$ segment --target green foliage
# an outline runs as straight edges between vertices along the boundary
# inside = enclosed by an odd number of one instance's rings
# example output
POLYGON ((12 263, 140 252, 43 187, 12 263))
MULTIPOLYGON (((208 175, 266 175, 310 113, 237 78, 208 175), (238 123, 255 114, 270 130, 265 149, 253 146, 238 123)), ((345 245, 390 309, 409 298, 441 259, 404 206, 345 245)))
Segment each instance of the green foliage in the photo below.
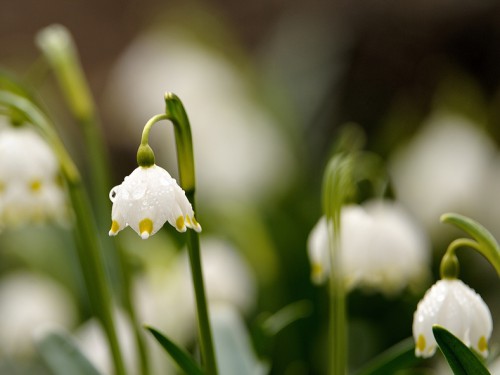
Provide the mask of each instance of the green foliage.
POLYGON ((411 367, 421 360, 414 355, 415 348, 414 339, 410 337, 396 344, 382 353, 371 361, 356 374, 359 375, 383 375, 392 374, 399 370, 411 367))
POLYGON ((490 232, 477 222, 467 217, 454 213, 448 213, 441 216, 441 221, 445 223, 450 223, 461 229, 467 233, 477 241, 475 245, 472 241, 467 243, 478 251, 493 265, 496 270, 498 275, 500 276, 500 248, 496 240, 490 232))
POLYGON ((486 375, 490 374, 489 372, 475 354, 460 340, 444 328, 436 325, 433 328, 433 333, 439 347, 449 364, 455 375, 486 375))
POLYGON ((169 339, 161 333, 155 329, 151 327, 145 327, 151 333, 164 349, 184 372, 189 375, 203 375, 203 372, 198 365, 191 356, 169 339))
POLYGON ((79 349, 73 340, 71 336, 63 331, 53 330, 40 337, 36 341, 38 351, 44 361, 54 375, 101 375, 99 371, 95 368, 79 349))

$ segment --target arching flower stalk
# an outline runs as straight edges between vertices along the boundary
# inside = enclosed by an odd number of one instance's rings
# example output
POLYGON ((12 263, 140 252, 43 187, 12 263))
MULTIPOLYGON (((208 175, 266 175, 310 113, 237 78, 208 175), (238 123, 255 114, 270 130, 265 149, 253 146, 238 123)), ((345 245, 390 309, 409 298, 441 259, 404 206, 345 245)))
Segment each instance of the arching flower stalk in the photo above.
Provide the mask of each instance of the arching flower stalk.
POLYGON ((195 204, 194 200, 195 184, 194 162, 190 124, 183 106, 178 97, 170 93, 166 93, 165 97, 166 113, 153 116, 144 127, 141 142, 137 154, 138 168, 125 178, 122 184, 112 189, 110 193, 110 198, 113 202, 112 215, 112 224, 109 234, 114 235, 127 226, 131 227, 144 239, 148 238, 159 230, 167 221, 180 232, 185 232, 189 227, 187 242, 197 309, 198 324, 202 362, 208 375, 217 375, 217 369, 211 329, 208 314, 208 310, 201 264, 201 258, 198 233, 202 228, 195 218, 194 209, 195 204), (156 165, 153 151, 148 142, 150 130, 154 124, 163 120, 170 120, 174 126, 177 150, 177 155, 180 178, 180 187, 167 171, 156 165))

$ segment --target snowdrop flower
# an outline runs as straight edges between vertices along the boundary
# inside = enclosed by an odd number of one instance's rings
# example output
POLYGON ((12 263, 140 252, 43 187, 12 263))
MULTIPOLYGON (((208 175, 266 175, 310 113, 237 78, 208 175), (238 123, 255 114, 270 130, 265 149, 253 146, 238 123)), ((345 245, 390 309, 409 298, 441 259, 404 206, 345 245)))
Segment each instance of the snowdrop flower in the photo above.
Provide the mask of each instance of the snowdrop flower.
MULTIPOLYGON (((295 153, 288 142, 290 138, 281 128, 280 123, 284 123, 272 111, 255 98, 255 82, 244 75, 244 71, 227 56, 231 49, 225 48, 223 53, 205 44, 190 30, 180 27, 171 26, 167 31, 163 28, 146 32, 136 38, 119 59, 111 77, 107 96, 120 128, 115 130, 122 136, 112 138, 118 142, 126 142, 128 138, 123 136, 126 131, 132 138, 138 134, 137 124, 141 124, 152 113, 158 113, 161 108, 159 101, 166 89, 179 95, 188 109, 192 127, 193 142, 196 146, 195 161, 197 168, 197 192, 201 203, 226 204, 230 202, 250 202, 261 201, 274 193, 278 193, 287 188, 294 175, 295 153)), ((172 148, 156 147, 153 139, 151 146, 158 150, 159 159, 175 164, 175 154, 172 148)), ((173 139, 173 132, 165 127, 156 129, 159 139, 173 139)), ((204 33, 210 33, 210 28, 203 27, 204 33)), ((285 123, 293 123, 293 119, 287 119, 285 123)))
POLYGON ((76 312, 72 298, 66 290, 58 284, 48 278, 34 274, 22 272, 17 272, 4 277, 0 281, 0 354, 5 354, 9 356, 25 356, 33 354, 34 350, 32 336, 37 329, 48 324, 53 324, 69 329, 76 320, 76 312))
MULTIPOLYGON (((362 287, 377 290, 388 295, 398 292, 407 286, 420 283, 427 276, 428 270, 429 246, 427 239, 421 230, 404 209, 396 203, 388 201, 369 201, 362 206, 356 205, 348 205, 343 208, 341 214, 341 240, 340 247, 342 263, 342 269, 347 289, 362 287)), ((312 281, 321 285, 328 277, 330 270, 327 224, 326 218, 322 217, 310 234, 308 242, 308 251, 312 269, 312 281)))
POLYGON ((431 287, 420 302, 414 315, 413 326, 413 334, 416 344, 415 355, 423 357, 430 357, 435 353, 437 345, 432 332, 432 325, 441 325, 463 341, 466 345, 470 346, 484 357, 488 355, 488 341, 492 332, 492 319, 491 314, 486 304, 478 294, 459 279, 442 279, 431 287))
MULTIPOLYGON (((395 153, 391 159, 390 167, 395 189, 399 200, 406 205, 423 224, 432 235, 436 236, 442 228, 436 225, 442 212, 459 211, 471 216, 482 217, 479 207, 484 206, 484 199, 495 195, 482 194, 491 183, 490 179, 492 163, 496 152, 494 143, 478 125, 464 117, 450 112, 438 111, 432 114, 409 144, 395 153)), ((488 201, 488 209, 483 211, 492 211, 488 201)))
POLYGON ((119 185, 113 188, 110 193, 110 198, 113 203, 112 212, 112 225, 108 235, 114 236, 125 227, 130 226, 144 239, 156 233, 167 221, 180 232, 184 232, 189 227, 200 233, 201 225, 196 221, 192 207, 183 190, 165 169, 154 164, 147 167, 139 166, 119 185))
POLYGON ((52 150, 38 133, 29 126, 19 126, 15 127, 4 124, 0 128, 0 226, 16 226, 34 222, 40 222, 46 220, 56 220, 62 223, 67 219, 68 209, 66 202, 66 197, 60 181, 59 164, 52 150))

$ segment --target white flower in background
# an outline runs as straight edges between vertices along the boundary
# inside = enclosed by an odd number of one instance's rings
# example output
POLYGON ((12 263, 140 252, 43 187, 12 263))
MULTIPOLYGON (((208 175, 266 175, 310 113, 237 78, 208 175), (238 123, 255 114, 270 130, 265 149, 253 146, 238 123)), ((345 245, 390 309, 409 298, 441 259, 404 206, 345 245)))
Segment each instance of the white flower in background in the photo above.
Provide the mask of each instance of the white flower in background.
POLYGON ((479 126, 462 116, 448 112, 435 112, 423 125, 421 129, 408 144, 393 155, 390 165, 395 190, 400 201, 411 210, 433 236, 443 228, 438 225, 439 217, 446 212, 459 212, 476 217, 483 217, 479 211, 485 200, 490 201, 490 195, 482 193, 489 184, 490 169, 493 163, 496 150, 493 142, 479 126))
POLYGON ((213 330, 213 337, 217 360, 218 369, 221 375, 231 375, 235 374, 242 375, 263 375, 269 373, 269 366, 259 360, 253 348, 250 336, 240 312, 232 306, 226 304, 221 305, 212 306, 211 311, 210 318, 213 330))
MULTIPOLYGON (((341 213, 341 231, 340 248, 342 263, 342 270, 348 290, 358 287, 377 290, 390 295, 424 280, 429 272, 428 267, 430 249, 427 239, 419 227, 402 207, 396 203, 384 200, 374 200, 361 205, 352 205, 344 206, 341 213)), ((308 250, 312 271, 311 277, 314 283, 322 283, 327 279, 330 271, 327 223, 324 216, 313 229, 308 239, 308 250)))
POLYGON ((415 355, 423 357, 429 357, 435 353, 437 345, 431 327, 436 324, 444 327, 461 340, 468 346, 473 348, 485 358, 488 353, 488 341, 492 332, 492 319, 491 314, 486 304, 478 294, 459 279, 441 279, 430 288, 420 302, 414 315, 413 326, 413 334, 416 344, 415 355))
MULTIPOLYGON (((137 282, 135 296, 136 302, 142 321, 158 328, 179 343, 187 343, 195 337, 196 331, 196 321, 194 297, 188 256, 184 251, 166 265, 156 262, 145 276, 137 282)), ((228 242, 212 237, 201 237, 203 275, 209 305, 223 304, 232 306, 243 314, 249 312, 255 305, 257 288, 254 274, 242 256, 228 242)))
POLYGON ((167 221, 180 232, 184 232, 188 226, 200 233, 201 227, 195 218, 191 204, 182 189, 166 170, 156 165, 148 167, 138 167, 119 185, 113 188, 110 193, 110 198, 113 203, 112 212, 112 225, 109 235, 115 235, 127 226, 131 226, 144 240, 156 233, 167 221))
MULTIPOLYGON (((244 67, 240 67, 227 57, 232 49, 226 47, 222 52, 201 42, 197 35, 188 30, 173 28, 144 33, 134 40, 119 60, 112 74, 107 96, 120 129, 115 129, 121 136, 110 138, 117 142, 132 141, 140 136, 145 119, 164 110, 162 100, 165 91, 175 92, 184 103, 192 128, 198 189, 200 201, 216 204, 226 204, 231 201, 252 202, 284 189, 289 185, 294 169, 295 158, 289 142, 290 135, 283 132, 280 125, 293 123, 293 117, 284 121, 277 118, 275 114, 259 101, 252 79, 248 77, 244 67), (123 136, 127 131, 131 137, 123 136)), ((160 135, 151 140, 151 146, 158 151, 157 160, 168 160, 169 170, 174 172, 175 158, 174 148, 155 147, 155 139, 174 144, 172 127, 160 127, 154 130, 160 135)), ((210 33, 210 29, 205 29, 205 33, 210 33)))
POLYGON ((66 204, 66 196, 61 184, 58 162, 52 150, 38 133, 29 126, 14 127, 4 124, 0 128, 0 226, 16 226, 34 222, 41 222, 47 220, 55 220, 63 223, 68 217, 68 208, 66 204))
POLYGON ((76 320, 76 310, 71 296, 62 286, 48 278, 30 273, 18 272, 3 277, 0 281, 0 355, 15 356, 25 356, 34 354, 33 334, 40 327, 52 324, 68 329, 72 327, 76 320))
MULTIPOLYGON (((103 374, 109 374, 113 373, 113 362, 107 338, 99 322, 96 318, 91 318, 78 327, 74 333, 79 347, 83 353, 98 370, 103 374)), ((115 309, 113 313, 118 339, 128 373, 135 375, 139 374, 137 357, 136 344, 133 330, 127 315, 119 309, 115 309)))

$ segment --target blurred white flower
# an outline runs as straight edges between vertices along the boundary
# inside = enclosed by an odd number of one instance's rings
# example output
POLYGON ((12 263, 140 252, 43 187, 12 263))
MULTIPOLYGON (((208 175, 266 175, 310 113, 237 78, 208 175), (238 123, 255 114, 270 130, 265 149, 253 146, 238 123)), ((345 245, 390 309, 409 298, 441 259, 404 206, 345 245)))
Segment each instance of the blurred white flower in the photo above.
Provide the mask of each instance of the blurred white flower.
MULTIPOLYGON (((342 263, 342 272, 348 289, 359 287, 377 290, 388 295, 398 292, 408 286, 416 285, 425 279, 429 271, 428 266, 430 249, 427 239, 419 227, 402 207, 394 202, 379 200, 374 200, 361 205, 352 205, 344 206, 341 213, 341 230, 340 247, 342 263)), ((316 283, 323 283, 328 277, 330 270, 327 224, 326 218, 322 217, 312 231, 308 240, 308 252, 312 270, 312 280, 316 283)))
POLYGON ((127 226, 131 226, 144 240, 156 233, 167 221, 180 232, 184 232, 188 226, 200 233, 201 227, 195 218, 191 204, 182 189, 166 170, 156 165, 148 167, 138 167, 119 185, 113 188, 110 193, 110 198, 113 203, 112 212, 112 225, 109 235, 114 235, 127 226))
POLYGON ((427 121, 416 136, 408 144, 393 155, 390 167, 395 189, 398 199, 409 208, 433 236, 442 228, 438 225, 439 217, 446 212, 459 212, 476 217, 482 217, 477 211, 489 197, 482 193, 484 185, 488 185, 487 180, 495 154, 495 146, 491 139, 482 131, 478 125, 459 115, 447 112, 436 112, 427 121))
POLYGON ((63 223, 68 217, 67 212, 66 197, 61 182, 59 172, 59 165, 54 153, 39 134, 29 126, 23 126, 13 127, 2 123, 0 127, 0 226, 16 226, 34 222, 41 222, 45 220, 55 220, 63 223))
MULTIPOLYGON (((259 102, 252 87, 253 83, 243 70, 226 57, 231 50, 226 47, 222 53, 201 42, 188 31, 173 27, 145 33, 134 40, 119 60, 111 77, 108 95, 120 128, 116 130, 121 136, 112 138, 117 142, 128 141, 123 132, 129 132, 131 139, 138 139, 145 121, 153 114, 164 112, 163 96, 166 90, 176 93, 183 102, 191 122, 200 202, 219 202, 226 203, 232 200, 250 202, 287 187, 293 174, 294 155, 277 119, 273 113, 259 102)), ((173 147, 154 147, 155 139, 174 144, 172 129, 159 127, 153 130, 161 135, 150 140, 152 147, 158 150, 157 159, 169 159, 169 170, 174 170, 175 156, 173 147)))
POLYGON ((0 279, 0 353, 9 356, 25 356, 32 355, 34 351, 33 340, 32 336, 37 329, 48 324, 54 324, 70 330, 76 319, 76 313, 74 302, 68 292, 61 286, 55 282, 43 276, 25 272, 18 272, 6 276, 0 279))
MULTIPOLYGON (((186 343, 193 339, 196 333, 196 321, 194 297, 188 255, 184 252, 173 259, 167 269, 162 265, 158 265, 158 270, 151 269, 136 285, 135 299, 139 310, 139 314, 144 322, 158 328, 180 343, 186 343)), ((229 243, 213 237, 201 238, 201 250, 203 273, 208 301, 210 305, 217 304, 226 304, 234 307, 242 313, 248 312, 253 308, 256 301, 256 281, 254 275, 245 261, 229 243)))
POLYGON ((217 359, 218 369, 221 375, 232 375, 236 374, 243 375, 263 375, 269 373, 269 366, 259 360, 255 353, 252 345, 250 336, 240 312, 232 306, 225 304, 218 304, 211 307, 211 313, 210 318, 213 330, 213 335, 214 343, 217 359))
MULTIPOLYGON (((113 373, 113 362, 107 338, 99 322, 96 318, 91 318, 78 327, 74 333, 78 344, 83 353, 96 368, 103 374, 109 374, 113 373)), ((132 327, 126 314, 119 309, 115 309, 113 313, 116 326, 115 328, 125 364, 128 373, 135 375, 139 374, 135 339, 132 327)))
POLYGON ((413 326, 413 335, 416 343, 415 354, 422 357, 430 357, 435 353, 437 345, 432 330, 432 326, 437 324, 445 328, 464 342, 467 346, 471 346, 485 358, 488 353, 488 341, 492 332, 492 317, 487 305, 475 291, 458 279, 442 279, 431 287, 420 302, 414 315, 413 326))

